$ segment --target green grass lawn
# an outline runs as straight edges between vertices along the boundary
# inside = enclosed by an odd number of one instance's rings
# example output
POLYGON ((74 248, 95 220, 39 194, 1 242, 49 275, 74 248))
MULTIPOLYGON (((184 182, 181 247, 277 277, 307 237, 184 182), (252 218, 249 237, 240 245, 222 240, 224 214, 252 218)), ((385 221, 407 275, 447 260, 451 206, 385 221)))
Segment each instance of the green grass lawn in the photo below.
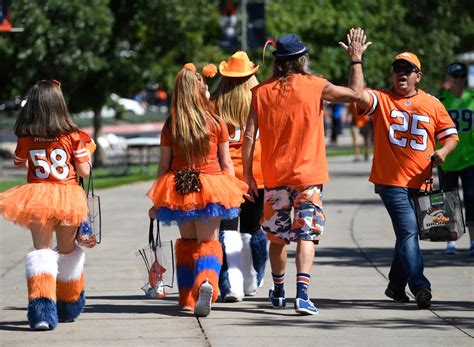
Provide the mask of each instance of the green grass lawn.
MULTIPOLYGON (((127 170, 112 168, 100 168, 94 169, 94 189, 103 189, 136 182, 151 180, 155 179, 158 164, 149 164, 148 166, 138 165, 129 166, 127 170)), ((346 148, 327 148, 327 157, 338 156, 351 156, 355 154, 352 148, 346 148)), ((25 179, 18 179, 0 182, 0 193, 14 186, 26 183, 26 176, 25 179)))
MULTIPOLYGON (((94 169, 94 189, 102 189, 142 181, 153 180, 156 176, 157 164, 151 164, 145 167, 141 165, 133 166, 129 166, 126 173, 124 172, 117 174, 117 169, 109 168, 102 168, 94 169)), ((18 179, 0 182, 0 193, 14 186, 26 183, 26 178, 24 179, 18 179)))

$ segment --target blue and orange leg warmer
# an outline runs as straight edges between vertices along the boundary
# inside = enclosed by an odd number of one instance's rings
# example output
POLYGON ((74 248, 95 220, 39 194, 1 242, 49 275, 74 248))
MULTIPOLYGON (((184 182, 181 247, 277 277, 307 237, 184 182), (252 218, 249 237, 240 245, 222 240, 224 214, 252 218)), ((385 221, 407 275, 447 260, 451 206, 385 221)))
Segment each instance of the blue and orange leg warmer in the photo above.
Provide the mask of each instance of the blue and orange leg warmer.
POLYGON ((56 305, 56 278, 58 271, 58 254, 51 249, 34 250, 28 253, 25 259, 25 266, 28 289, 28 319, 30 327, 33 328, 40 322, 44 322, 48 323, 50 329, 54 329, 57 326, 58 320, 56 305))
POLYGON ((175 247, 176 260, 177 274, 176 272, 179 292, 179 306, 184 309, 194 310, 196 301, 191 294, 191 292, 194 282, 194 261, 193 254, 197 245, 197 241, 193 239, 186 239, 180 238, 176 240, 175 247))
POLYGON ((212 300, 213 304, 217 300, 219 293, 219 276, 221 268, 223 255, 222 246, 218 239, 204 242, 197 243, 193 256, 195 266, 194 271, 195 276, 194 283, 192 290, 192 296, 197 302, 200 287, 206 280, 213 286, 213 295, 212 300))
POLYGON ((80 247, 76 245, 76 247, 71 253, 65 254, 59 254, 59 260, 56 290, 57 298, 57 308, 59 320, 63 322, 69 322, 73 321, 79 316, 83 309, 85 304, 85 284, 83 271, 84 267, 85 257, 84 253, 80 247))

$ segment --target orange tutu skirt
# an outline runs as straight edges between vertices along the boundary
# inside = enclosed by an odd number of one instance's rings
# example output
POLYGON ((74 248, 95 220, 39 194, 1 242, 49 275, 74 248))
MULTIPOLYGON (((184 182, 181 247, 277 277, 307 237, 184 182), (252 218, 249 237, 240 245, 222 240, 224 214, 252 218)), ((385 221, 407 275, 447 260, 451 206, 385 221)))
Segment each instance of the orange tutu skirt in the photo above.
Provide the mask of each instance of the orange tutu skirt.
POLYGON ((178 224, 194 219, 204 219, 207 217, 219 217, 223 219, 235 218, 238 214, 240 205, 244 202, 243 195, 247 193, 248 187, 246 183, 234 177, 224 174, 211 174, 201 173, 199 176, 202 186, 199 192, 193 192, 186 194, 181 194, 176 191, 174 180, 175 176, 174 172, 169 172, 164 175, 155 181, 147 195, 153 202, 155 207, 158 211, 157 215, 158 219, 166 223, 177 220, 178 224))
POLYGON ((78 185, 69 185, 49 183, 29 183, 14 187, 0 194, 0 212, 4 218, 24 227, 29 228, 32 223, 44 225, 46 229, 53 229, 55 225, 59 224, 69 226, 78 226, 86 219, 88 210, 86 196, 83 188, 78 185))

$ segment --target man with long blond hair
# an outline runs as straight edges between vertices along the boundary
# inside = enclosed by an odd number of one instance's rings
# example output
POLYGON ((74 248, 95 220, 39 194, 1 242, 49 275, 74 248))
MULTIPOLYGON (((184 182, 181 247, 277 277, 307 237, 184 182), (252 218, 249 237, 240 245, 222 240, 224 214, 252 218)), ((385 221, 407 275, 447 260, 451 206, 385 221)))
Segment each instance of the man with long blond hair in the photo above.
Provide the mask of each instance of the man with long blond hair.
MULTIPOLYGON (((241 301, 245 295, 250 296, 255 295, 259 286, 263 283, 266 261, 268 257, 266 236, 261 229, 260 221, 263 210, 263 182, 260 164, 260 144, 257 139, 257 149, 254 153, 253 159, 255 170, 255 174, 261 194, 253 201, 247 200, 241 205, 240 222, 239 228, 239 218, 221 221, 220 230, 220 239, 223 247, 224 257, 219 282, 221 297, 227 302, 241 301)), ((222 61, 219 66, 219 70, 222 77, 211 97, 218 115, 226 122, 229 132, 229 143, 231 156, 237 178, 243 179, 242 156, 242 148, 244 128, 249 112, 252 94, 251 89, 257 85, 258 81, 255 74, 260 68, 250 61, 245 52, 239 51, 230 57, 228 61, 222 61)))

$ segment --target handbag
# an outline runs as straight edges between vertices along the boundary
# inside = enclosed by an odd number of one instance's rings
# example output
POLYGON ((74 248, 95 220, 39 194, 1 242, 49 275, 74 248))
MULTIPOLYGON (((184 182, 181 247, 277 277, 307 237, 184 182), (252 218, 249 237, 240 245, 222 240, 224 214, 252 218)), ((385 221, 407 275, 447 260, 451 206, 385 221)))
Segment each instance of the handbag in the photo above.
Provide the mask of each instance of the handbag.
POLYGON ((428 177, 425 181, 426 185, 424 190, 414 197, 415 207, 420 239, 423 240, 438 242, 439 241, 457 241, 465 232, 464 219, 461 206, 461 200, 459 194, 458 189, 444 189, 442 180, 440 177, 440 189, 433 191, 433 179, 428 177))
POLYGON ((157 299, 165 298, 168 292, 169 288, 173 288, 174 278, 175 273, 173 243, 171 240, 167 241, 161 241, 159 223, 156 219, 156 237, 154 234, 154 224, 155 220, 150 219, 149 228, 149 244, 136 252, 136 256, 140 258, 140 267, 144 284, 141 288, 147 297, 157 299))
POLYGON ((88 248, 92 248, 101 243, 101 216, 100 197, 95 194, 93 181, 92 168, 88 178, 87 188, 84 187, 84 180, 81 176, 78 181, 85 191, 86 195, 88 211, 86 220, 82 222, 77 230, 76 239, 80 246, 88 248))

